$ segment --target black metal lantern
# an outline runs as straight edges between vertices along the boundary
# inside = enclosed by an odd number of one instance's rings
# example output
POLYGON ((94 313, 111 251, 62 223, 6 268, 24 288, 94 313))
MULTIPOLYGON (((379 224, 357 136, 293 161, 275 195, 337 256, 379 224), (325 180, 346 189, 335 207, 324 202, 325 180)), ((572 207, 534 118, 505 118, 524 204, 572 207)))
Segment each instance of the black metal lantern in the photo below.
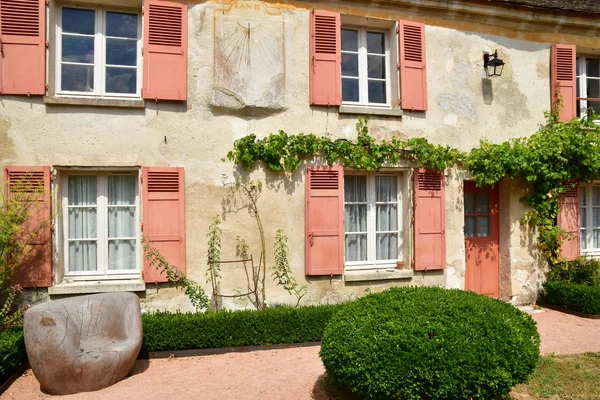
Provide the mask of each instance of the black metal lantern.
POLYGON ((484 65, 484 69, 488 78, 495 76, 501 76, 505 64, 502 59, 498 58, 497 49, 491 56, 488 52, 484 52, 483 57, 484 65))

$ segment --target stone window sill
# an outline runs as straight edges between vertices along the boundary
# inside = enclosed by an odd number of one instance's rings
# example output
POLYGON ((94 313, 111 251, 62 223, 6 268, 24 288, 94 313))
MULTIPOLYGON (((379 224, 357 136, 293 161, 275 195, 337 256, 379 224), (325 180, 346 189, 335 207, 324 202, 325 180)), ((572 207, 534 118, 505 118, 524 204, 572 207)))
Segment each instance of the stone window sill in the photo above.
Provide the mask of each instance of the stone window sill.
POLYGON ((49 296, 50 295, 90 294, 95 293, 118 292, 122 291, 133 292, 145 291, 145 284, 143 280, 139 279, 133 279, 131 280, 117 280, 95 281, 86 281, 64 282, 53 286, 48 289, 49 296))
POLYGON ((77 106, 100 107, 130 108, 134 108, 141 109, 145 108, 145 101, 142 99, 116 99, 94 98, 71 97, 55 96, 44 96, 43 100, 46 105, 70 105, 77 106))
POLYGON ((385 280, 411 279, 414 275, 413 269, 377 269, 375 270, 351 271, 346 271, 344 274, 344 280, 347 282, 376 281, 385 280))
POLYGON ((352 114, 371 115, 390 116, 399 117, 403 115, 402 109, 399 108, 395 109, 369 107, 353 106, 341 105, 339 108, 339 114, 352 114))

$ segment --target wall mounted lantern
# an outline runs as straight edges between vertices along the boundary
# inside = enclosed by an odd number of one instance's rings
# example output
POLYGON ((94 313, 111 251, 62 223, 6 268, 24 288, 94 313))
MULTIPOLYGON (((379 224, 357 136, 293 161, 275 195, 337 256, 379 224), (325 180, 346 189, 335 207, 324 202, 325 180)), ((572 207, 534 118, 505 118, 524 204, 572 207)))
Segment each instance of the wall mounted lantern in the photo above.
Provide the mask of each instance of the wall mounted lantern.
POLYGON ((492 55, 487 52, 483 52, 484 69, 487 77, 490 78, 494 76, 501 76, 505 64, 502 59, 498 58, 497 49, 492 55))

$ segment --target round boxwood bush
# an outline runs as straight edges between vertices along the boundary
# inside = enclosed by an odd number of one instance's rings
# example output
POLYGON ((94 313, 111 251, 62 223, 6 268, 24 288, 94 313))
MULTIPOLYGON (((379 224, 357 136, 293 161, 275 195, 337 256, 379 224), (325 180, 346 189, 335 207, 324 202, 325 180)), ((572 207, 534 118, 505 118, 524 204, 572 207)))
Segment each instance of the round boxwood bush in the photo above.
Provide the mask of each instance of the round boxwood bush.
POLYGON ((408 288, 395 288, 359 299, 335 314, 325 330, 320 355, 328 373, 336 384, 353 392, 366 399, 494 399, 507 395, 512 387, 526 381, 538 363, 540 338, 533 319, 509 304, 469 292, 429 287, 412 287, 408 288))

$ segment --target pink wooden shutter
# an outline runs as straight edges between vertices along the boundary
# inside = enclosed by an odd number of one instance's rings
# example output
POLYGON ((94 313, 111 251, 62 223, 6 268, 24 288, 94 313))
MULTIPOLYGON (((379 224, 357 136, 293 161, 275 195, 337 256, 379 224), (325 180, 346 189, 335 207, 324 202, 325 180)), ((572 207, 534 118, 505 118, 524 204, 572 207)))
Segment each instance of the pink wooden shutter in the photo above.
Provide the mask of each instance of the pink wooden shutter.
POLYGON ((560 93, 562 100, 562 108, 559 113, 559 122, 569 121, 576 116, 576 46, 565 44, 553 44, 551 50, 551 100, 553 105, 556 100, 556 92, 560 93))
POLYGON ((559 212, 557 220, 559 226, 575 237, 569 239, 562 237, 563 241, 561 247, 562 256, 568 261, 573 260, 579 256, 580 246, 580 228, 579 193, 579 186, 576 187, 564 193, 559 202, 559 212))
POLYGON ((343 197, 343 168, 339 166, 329 167, 314 167, 308 166, 306 174, 306 237, 305 251, 306 259, 306 275, 333 275, 342 274, 344 269, 344 258, 343 254, 344 236, 343 197))
MULTIPOLYGON (((185 210, 184 191, 185 191, 184 168, 166 167, 143 167, 142 171, 143 221, 142 230, 146 240, 152 243, 165 259, 184 273, 186 272, 185 210)), ((145 260, 143 275, 145 283, 167 282, 166 276, 158 271, 145 260)))
POLYGON ((428 109, 427 92, 426 59, 425 30, 424 24, 415 22, 399 20, 400 77, 400 85, 401 109, 408 110, 424 111, 428 109))
POLYGON ((35 95, 45 95, 45 58, 46 4, 44 0, 0 0, 0 94, 35 95))
POLYGON ((313 10, 311 13, 310 28, 311 32, 310 41, 310 105, 316 105, 339 106, 342 100, 341 91, 341 22, 339 13, 333 12, 313 10))
POLYGON ((156 0, 144 0, 144 49, 142 94, 145 99, 158 100, 187 100, 187 43, 188 39, 187 28, 187 5, 168 1, 156 0))
POLYGON ((446 265, 445 230, 445 193, 444 176, 442 172, 418 169, 414 171, 414 206, 415 270, 435 270, 444 269, 446 265))
POLYGON ((16 200, 24 203, 24 207, 28 210, 29 217, 25 225, 24 237, 29 243, 24 260, 17 270, 16 278, 18 283, 27 288, 40 287, 48 287, 52 285, 52 253, 50 181, 50 167, 5 167, 4 173, 5 181, 5 193, 8 200, 16 200))

